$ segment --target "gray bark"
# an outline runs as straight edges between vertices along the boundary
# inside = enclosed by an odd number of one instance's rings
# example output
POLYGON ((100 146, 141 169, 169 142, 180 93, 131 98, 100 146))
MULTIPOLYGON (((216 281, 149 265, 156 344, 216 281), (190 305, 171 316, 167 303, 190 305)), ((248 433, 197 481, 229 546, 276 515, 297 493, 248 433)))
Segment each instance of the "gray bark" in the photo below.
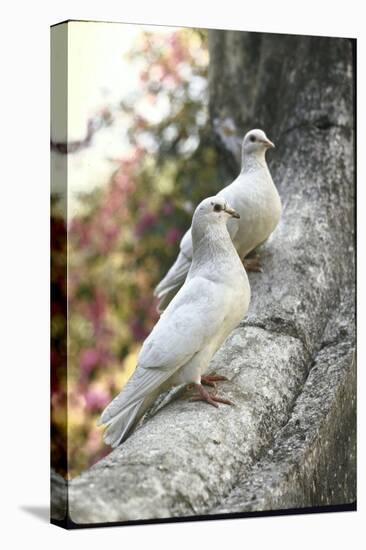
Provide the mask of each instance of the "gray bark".
POLYGON ((210 114, 213 130, 229 175, 237 170, 237 153, 219 129, 229 120, 239 136, 252 127, 262 127, 278 147, 269 159, 270 168, 284 205, 282 220, 274 235, 261 251, 264 272, 251 274, 252 301, 248 315, 229 338, 212 362, 212 370, 227 376, 230 381, 220 384, 220 390, 237 405, 215 409, 203 403, 192 403, 185 394, 149 417, 123 445, 71 483, 69 487, 69 515, 77 523, 137 520, 229 512, 240 512, 350 503, 355 500, 354 234, 353 81, 351 40, 212 31, 209 35, 210 57, 210 114))

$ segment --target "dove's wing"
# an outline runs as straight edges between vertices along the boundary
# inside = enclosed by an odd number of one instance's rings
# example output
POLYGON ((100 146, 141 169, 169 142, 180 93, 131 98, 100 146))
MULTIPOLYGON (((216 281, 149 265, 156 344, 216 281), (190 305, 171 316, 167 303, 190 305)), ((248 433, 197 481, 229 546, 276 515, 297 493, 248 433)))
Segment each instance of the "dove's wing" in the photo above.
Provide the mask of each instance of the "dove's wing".
POLYGON ((176 260, 165 276, 160 282, 155 289, 154 294, 159 298, 158 311, 160 314, 165 309, 184 282, 190 267, 192 258, 193 250, 192 244, 191 229, 189 229, 182 238, 180 244, 180 251, 176 260))
POLYGON ((187 258, 183 252, 180 252, 175 262, 166 275, 157 286, 154 292, 155 296, 159 297, 158 312, 160 313, 164 310, 183 284, 185 280, 191 264, 191 258, 187 258))
POLYGON ((194 277, 185 284, 172 301, 144 343, 138 358, 136 370, 120 394, 107 406, 102 415, 100 423, 107 424, 111 422, 125 410, 132 408, 150 393, 156 390, 183 365, 184 365, 211 340, 219 329, 226 315, 225 300, 225 292, 221 292, 217 284, 207 279, 199 277, 194 277))
POLYGON ((193 251, 192 238, 191 227, 190 227, 183 236, 180 243, 180 251, 185 255, 187 259, 191 260, 192 259, 193 251))
POLYGON ((216 333, 225 317, 227 308, 226 301, 226 292, 228 287, 203 277, 196 276, 188 280, 169 305, 152 332, 143 345, 138 361, 139 366, 146 368, 156 368, 174 371, 193 357, 216 333))

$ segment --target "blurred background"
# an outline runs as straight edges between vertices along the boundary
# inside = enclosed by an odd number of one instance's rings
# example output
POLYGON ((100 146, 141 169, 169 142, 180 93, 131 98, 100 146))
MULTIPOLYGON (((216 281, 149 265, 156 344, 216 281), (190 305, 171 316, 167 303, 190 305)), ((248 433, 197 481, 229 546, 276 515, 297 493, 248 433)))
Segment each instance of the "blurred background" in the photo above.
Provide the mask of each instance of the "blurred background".
POLYGON ((71 22, 68 26, 68 119, 67 136, 58 128, 51 128, 51 148, 53 175, 52 201, 52 465, 63 477, 73 477, 111 451, 102 442, 102 428, 95 426, 102 409, 121 389, 133 371, 141 344, 157 320, 153 290, 174 259, 183 233, 190 224, 191 215, 197 202, 211 191, 215 193, 219 187, 216 171, 216 150, 205 134, 208 113, 207 80, 208 58, 207 36, 205 30, 86 22, 71 22), (63 172, 66 158, 68 189, 64 188, 63 172), (65 343, 68 331, 67 359, 65 343), (63 238, 67 228, 68 242, 63 238))

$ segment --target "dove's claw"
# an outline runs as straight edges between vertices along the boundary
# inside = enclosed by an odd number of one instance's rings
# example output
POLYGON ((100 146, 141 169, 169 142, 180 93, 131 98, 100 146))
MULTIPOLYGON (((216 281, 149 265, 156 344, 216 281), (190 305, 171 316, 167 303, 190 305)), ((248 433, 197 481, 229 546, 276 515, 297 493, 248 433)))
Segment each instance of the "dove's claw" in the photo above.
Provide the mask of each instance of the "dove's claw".
POLYGON ((208 378, 204 377, 201 377, 201 384, 215 388, 216 388, 216 383, 212 380, 208 378))
POLYGON ((215 394, 211 394, 200 384, 195 384, 196 387, 198 391, 199 395, 195 396, 190 400, 193 401, 203 401, 208 403, 217 408, 218 404, 216 403, 221 403, 229 405, 234 405, 234 403, 227 399, 225 399, 220 397, 215 394))
POLYGON ((212 399, 217 402, 225 404, 232 406, 236 405, 230 400, 222 398, 218 396, 212 396, 212 399))
POLYGON ((212 374, 201 376, 201 385, 203 382, 203 384, 215 386, 214 382, 219 381, 228 381, 228 378, 224 376, 220 375, 217 375, 213 373, 212 374))
POLYGON ((191 402, 198 401, 203 401, 208 403, 212 405, 217 408, 218 408, 218 404, 213 399, 209 398, 210 399, 202 398, 202 397, 198 395, 199 396, 195 396, 190 399, 191 402))
POLYGON ((256 257, 250 258, 246 258, 243 260, 243 264, 246 270, 246 271, 257 272, 263 272, 259 257, 257 255, 256 257))

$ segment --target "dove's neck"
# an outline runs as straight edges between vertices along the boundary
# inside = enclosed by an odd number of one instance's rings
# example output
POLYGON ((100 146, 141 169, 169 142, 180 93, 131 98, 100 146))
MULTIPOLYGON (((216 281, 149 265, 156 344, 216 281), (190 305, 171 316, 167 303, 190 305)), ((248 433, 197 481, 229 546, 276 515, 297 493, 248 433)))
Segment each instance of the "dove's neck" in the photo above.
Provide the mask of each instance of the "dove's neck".
MULTIPOLYGON (((203 269, 212 271, 212 260, 216 258, 220 260, 220 264, 233 261, 238 256, 231 239, 225 223, 208 224, 193 224, 192 230, 193 258, 191 268, 191 275, 203 269)), ((238 259, 240 263, 239 256, 238 259)))
POLYGON ((247 173, 256 171, 260 169, 267 168, 265 157, 265 150, 260 152, 253 153, 247 154, 243 153, 242 158, 242 164, 241 173, 247 173))

